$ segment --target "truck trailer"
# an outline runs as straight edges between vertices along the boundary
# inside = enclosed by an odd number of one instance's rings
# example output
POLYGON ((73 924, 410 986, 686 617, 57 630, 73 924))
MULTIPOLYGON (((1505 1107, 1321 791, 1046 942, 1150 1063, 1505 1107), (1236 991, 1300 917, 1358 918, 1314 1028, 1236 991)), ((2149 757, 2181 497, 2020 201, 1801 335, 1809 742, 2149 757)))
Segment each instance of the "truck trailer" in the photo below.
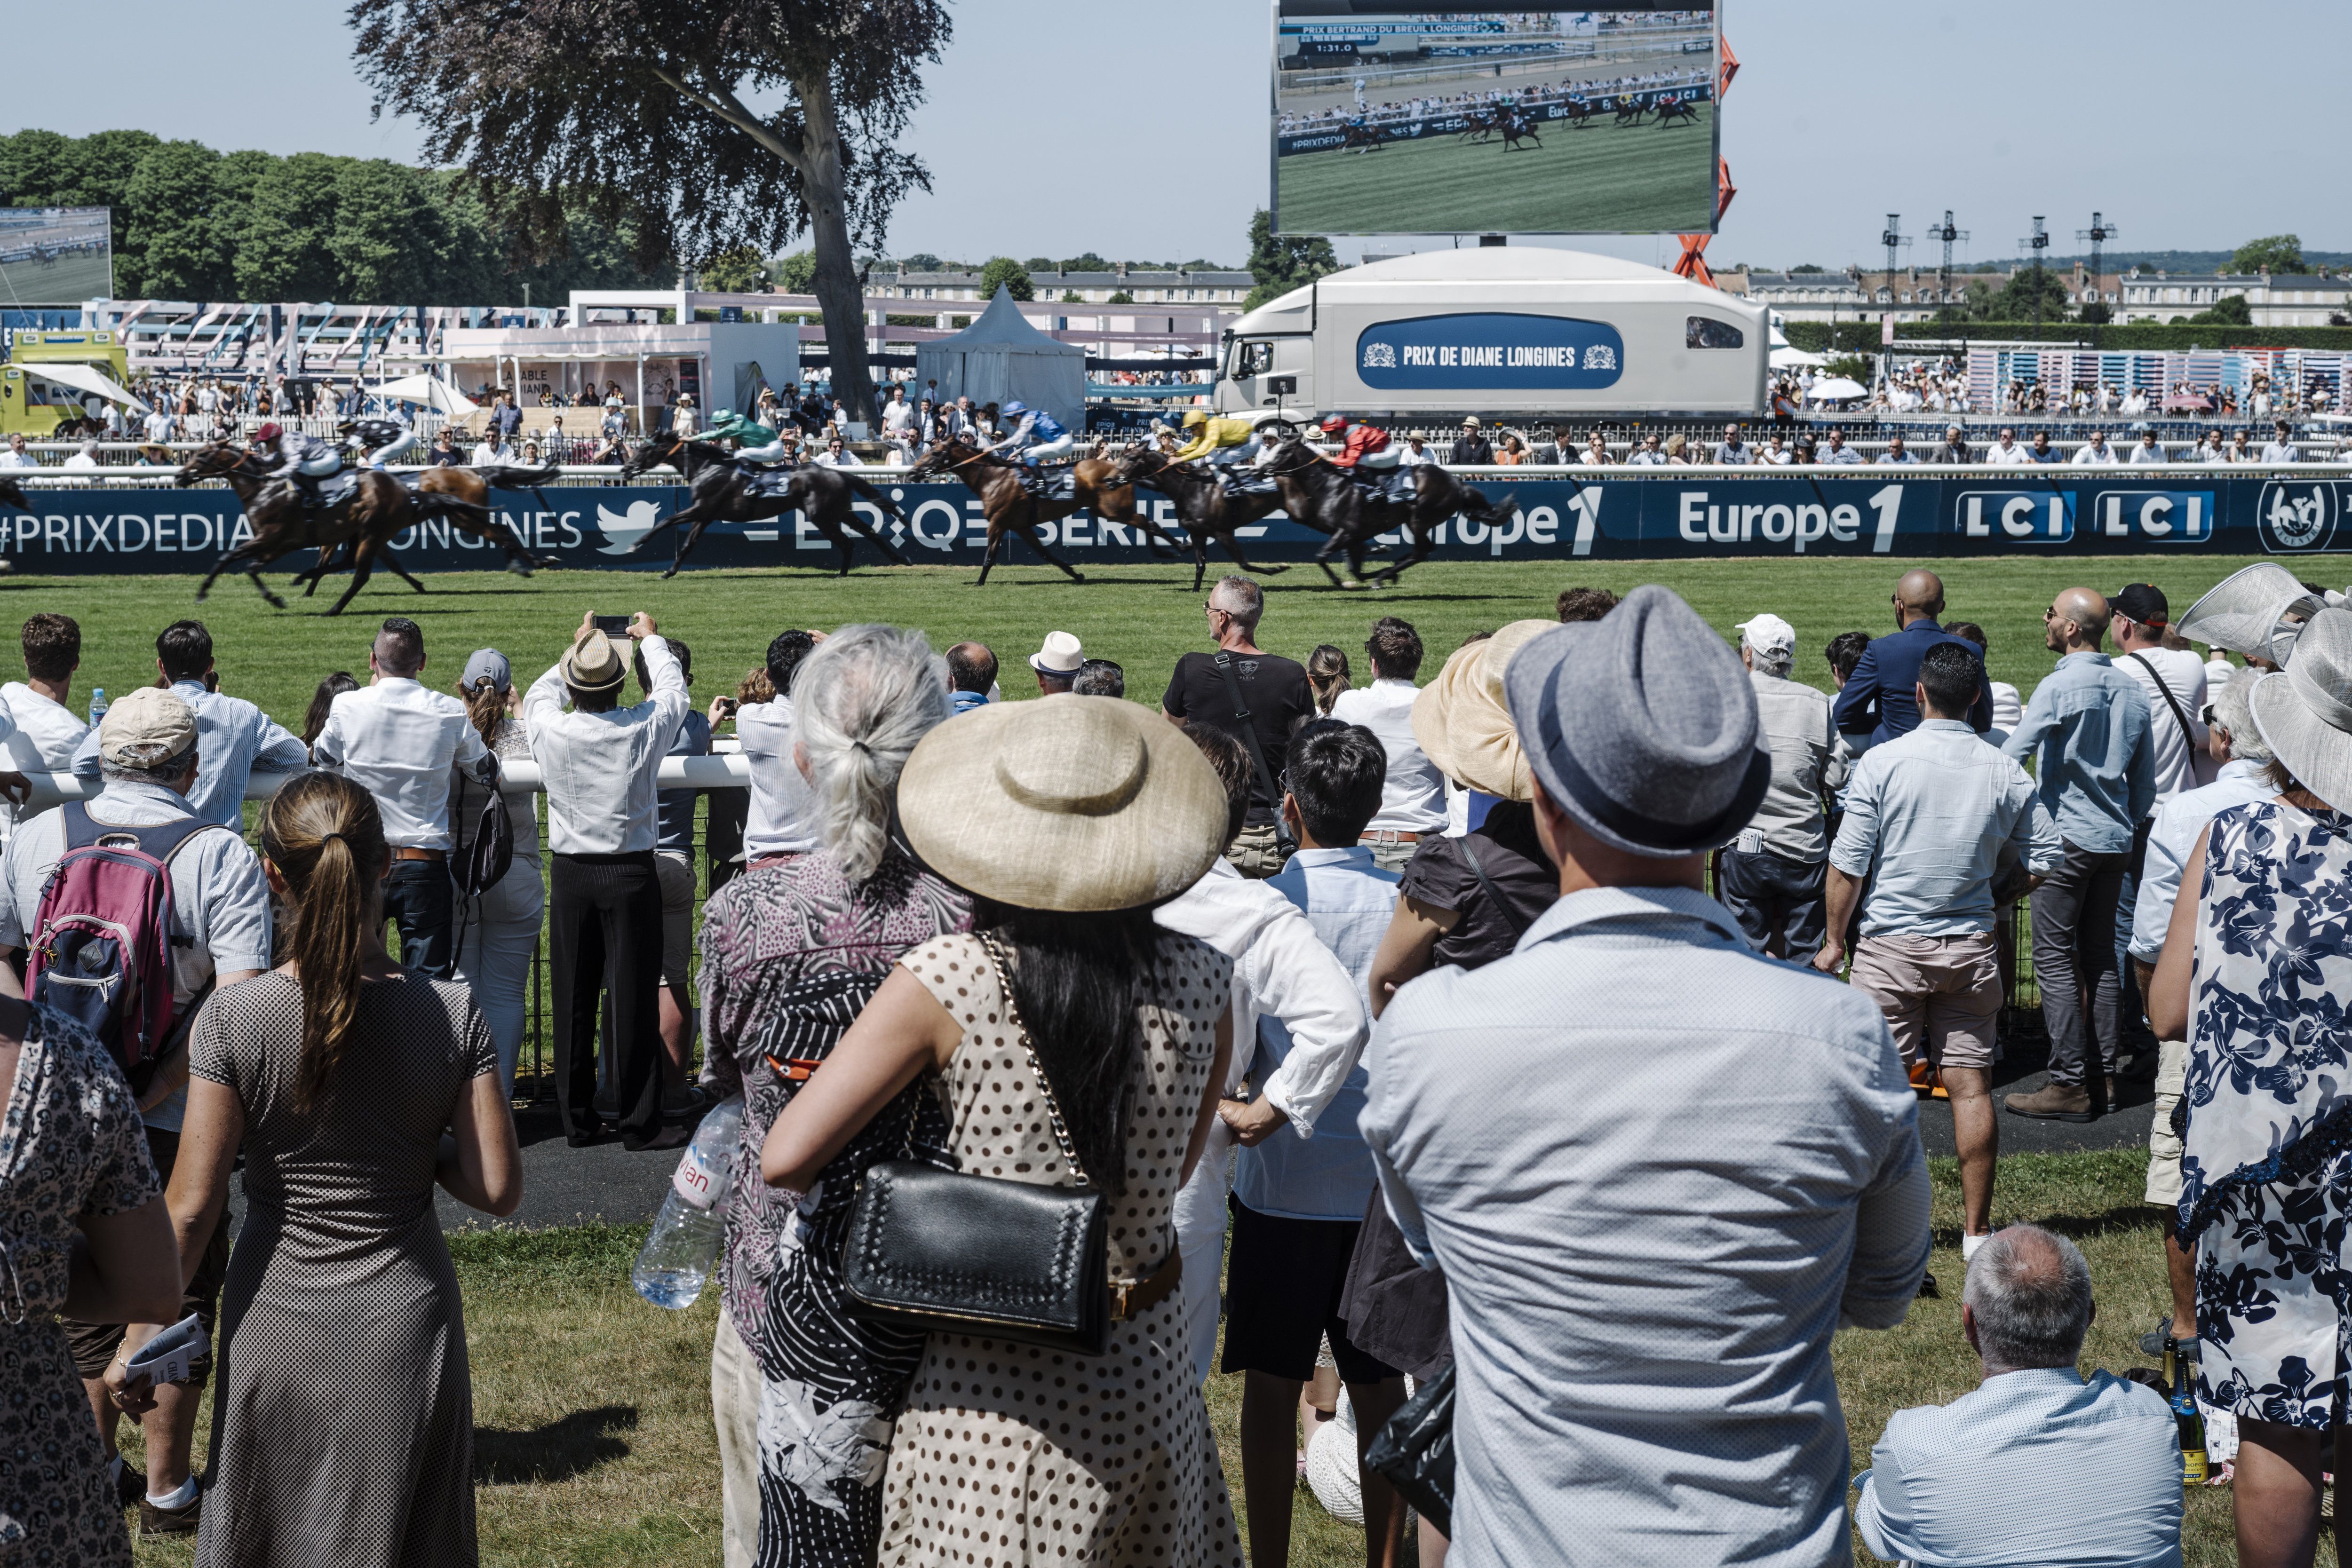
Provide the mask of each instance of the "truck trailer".
POLYGON ((1533 422, 1678 415, 1754 416, 1764 410, 1770 345, 1766 310, 1658 268, 1589 253, 1508 245, 1420 253, 1334 272, 1244 315, 1223 335, 1213 405, 1219 413, 1295 429, 1330 413, 1439 424, 1465 414, 1533 422))

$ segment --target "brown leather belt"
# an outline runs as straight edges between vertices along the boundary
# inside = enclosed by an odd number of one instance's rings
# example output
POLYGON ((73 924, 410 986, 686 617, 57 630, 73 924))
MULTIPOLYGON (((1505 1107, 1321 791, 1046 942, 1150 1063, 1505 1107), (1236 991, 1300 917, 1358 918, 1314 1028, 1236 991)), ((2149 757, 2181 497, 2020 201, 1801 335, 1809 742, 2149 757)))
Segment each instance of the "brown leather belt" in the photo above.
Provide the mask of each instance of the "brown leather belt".
POLYGON ((1181 1251, 1171 1250, 1159 1268, 1145 1279, 1128 1282, 1113 1281, 1110 1286, 1111 1315, 1114 1322, 1132 1321, 1170 1295, 1180 1281, 1181 1270, 1181 1251))
POLYGON ((443 850, 414 847, 398 847, 392 850, 393 858, 397 861, 411 861, 441 862, 446 860, 446 852, 443 850))
POLYGON ((1360 836, 1359 843, 1391 843, 1408 844, 1420 842, 1422 835, 1415 833, 1406 833, 1385 830, 1368 831, 1360 836))

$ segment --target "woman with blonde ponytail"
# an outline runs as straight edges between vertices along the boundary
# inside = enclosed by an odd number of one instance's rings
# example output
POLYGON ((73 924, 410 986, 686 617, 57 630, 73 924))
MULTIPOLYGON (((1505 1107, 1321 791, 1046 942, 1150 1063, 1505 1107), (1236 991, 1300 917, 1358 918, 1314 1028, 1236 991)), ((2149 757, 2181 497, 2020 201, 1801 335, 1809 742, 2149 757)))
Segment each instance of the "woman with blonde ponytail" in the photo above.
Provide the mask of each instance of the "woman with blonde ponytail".
POLYGON ((211 1457, 198 1564, 476 1563, 470 1386, 459 1292, 436 1216, 434 1186, 494 1217, 512 1213, 520 1197, 518 1145, 491 1034, 466 986, 407 973, 386 954, 382 889, 393 860, 374 799, 341 775, 311 771, 293 778, 263 810, 260 835, 266 872, 291 925, 280 968, 216 993, 192 1030, 190 1099, 170 1199, 176 1225, 209 1229, 221 1211, 233 1163, 243 1153, 247 1210, 224 1287, 211 1457))
MULTIPOLYGON (((809 784, 822 842, 816 851, 738 876, 709 900, 701 938, 709 1058, 722 1092, 746 1097, 732 1194, 725 1209, 726 1290, 713 1354, 714 1408, 722 1461, 724 1553, 727 1563, 871 1563, 878 1539, 881 1466, 871 1433, 902 1403, 924 1336, 877 1324, 847 1310, 836 1263, 854 1183, 827 1183, 804 1203, 761 1180, 759 1153, 772 1123, 808 1075, 800 1064, 821 1061, 902 954, 939 936, 968 928, 970 901, 918 865, 891 832, 898 777, 917 743, 948 718, 949 698, 922 633, 874 624, 842 628, 814 647, 793 677, 794 752, 769 766, 795 766, 809 784), (765 1475, 759 1436, 763 1379, 771 1399, 834 1421, 853 1437, 828 1449, 770 1447, 765 1475)), ((918 1088, 876 1115, 866 1135, 892 1151, 940 1134, 916 1113, 935 1104, 918 1088)))

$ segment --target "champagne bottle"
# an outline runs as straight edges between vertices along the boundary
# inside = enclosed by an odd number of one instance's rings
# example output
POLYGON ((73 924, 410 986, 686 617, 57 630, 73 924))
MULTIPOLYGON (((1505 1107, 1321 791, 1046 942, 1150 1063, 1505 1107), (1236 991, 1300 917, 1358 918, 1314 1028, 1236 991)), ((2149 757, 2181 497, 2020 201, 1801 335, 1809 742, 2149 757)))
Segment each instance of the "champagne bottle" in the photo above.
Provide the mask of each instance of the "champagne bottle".
POLYGON ((2165 1374, 2182 1450, 2185 1486, 2193 1487, 2205 1485, 2209 1469, 2204 1425, 2195 1399, 2187 1362, 2179 1355, 2177 1341, 2168 1333, 2165 1341, 2165 1374))

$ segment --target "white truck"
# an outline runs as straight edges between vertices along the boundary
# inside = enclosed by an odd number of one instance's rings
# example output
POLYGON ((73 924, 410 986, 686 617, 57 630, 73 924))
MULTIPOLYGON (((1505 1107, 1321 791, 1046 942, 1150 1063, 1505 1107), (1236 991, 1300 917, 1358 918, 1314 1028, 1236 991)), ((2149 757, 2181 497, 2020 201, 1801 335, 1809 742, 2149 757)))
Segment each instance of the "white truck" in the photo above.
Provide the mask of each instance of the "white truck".
POLYGON ((1502 246, 1420 253, 1335 272, 1244 315, 1224 333, 1213 405, 1218 413, 1296 428, 1331 413, 1436 423, 1465 414, 1533 422, 1621 415, 1758 415, 1764 408, 1770 343, 1766 310, 1662 269, 1593 254, 1543 247, 1502 246))

